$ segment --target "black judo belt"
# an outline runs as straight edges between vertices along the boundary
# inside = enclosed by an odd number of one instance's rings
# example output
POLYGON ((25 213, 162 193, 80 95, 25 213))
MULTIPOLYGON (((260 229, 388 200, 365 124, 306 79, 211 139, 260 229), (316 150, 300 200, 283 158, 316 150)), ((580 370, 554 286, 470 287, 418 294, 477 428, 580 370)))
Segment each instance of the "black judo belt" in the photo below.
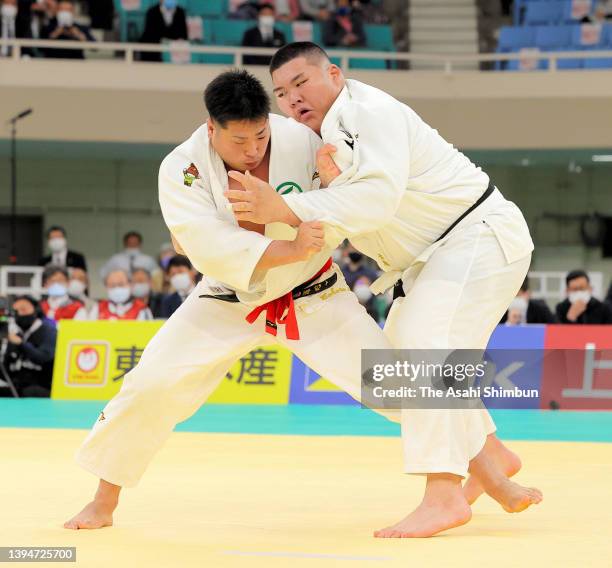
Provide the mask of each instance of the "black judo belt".
MULTIPOLYGON (((312 283, 318 278, 314 278, 293 289, 292 294, 294 300, 300 298, 319 293, 333 286, 337 280, 337 273, 334 273, 321 282, 314 284, 312 283)), ((199 298, 210 298, 228 302, 239 302, 239 300, 235 293, 230 294, 218 295, 209 295, 207 294, 199 295, 199 298)))
MULTIPOLYGON (((490 181, 486 190, 477 201, 458 218, 438 237, 434 243, 439 241, 446 237, 459 223, 479 206, 493 193, 495 187, 490 181)), ((393 300, 405 296, 401 277, 394 285, 393 294, 393 300)))

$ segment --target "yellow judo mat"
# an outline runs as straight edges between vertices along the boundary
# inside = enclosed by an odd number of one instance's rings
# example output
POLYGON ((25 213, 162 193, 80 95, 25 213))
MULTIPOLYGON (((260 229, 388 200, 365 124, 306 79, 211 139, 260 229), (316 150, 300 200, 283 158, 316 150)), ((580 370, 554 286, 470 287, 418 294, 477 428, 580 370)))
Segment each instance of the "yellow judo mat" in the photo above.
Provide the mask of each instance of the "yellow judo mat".
POLYGON ((424 478, 402 474, 400 438, 368 436, 303 436, 175 432, 154 461, 137 488, 123 490, 114 526, 96 531, 63 529, 62 523, 80 510, 93 495, 98 480, 75 464, 72 456, 86 434, 86 430, 0 428, 0 546, 76 546, 78 567, 216 567, 387 566, 517 567, 534 566, 577 567, 612 566, 612 444, 577 442, 508 442, 509 447, 521 454, 525 466, 516 479, 543 489, 545 502, 519 514, 508 514, 486 496, 473 505, 474 515, 470 524, 429 539, 373 539, 372 531, 399 520, 420 501, 424 478))

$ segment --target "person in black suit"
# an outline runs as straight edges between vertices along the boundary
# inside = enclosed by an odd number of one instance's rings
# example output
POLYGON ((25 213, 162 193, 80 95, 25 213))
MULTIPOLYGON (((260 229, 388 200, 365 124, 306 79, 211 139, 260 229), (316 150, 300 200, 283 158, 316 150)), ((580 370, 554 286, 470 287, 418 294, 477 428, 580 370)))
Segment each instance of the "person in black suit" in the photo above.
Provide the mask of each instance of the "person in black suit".
POLYGON ((526 324, 550 324, 556 322, 556 318, 544 300, 535 300, 531 298, 531 294, 529 288, 529 282, 528 277, 526 277, 515 299, 500 321, 501 324, 508 323, 509 325, 526 324))
MULTIPOLYGON (((275 11, 273 5, 268 3, 263 3, 258 6, 258 25, 245 31, 242 41, 242 46, 249 47, 280 47, 286 44, 286 39, 283 33, 274 27, 275 21, 275 11)), ((245 65, 269 65, 272 56, 250 55, 245 55, 243 59, 245 65)))
MULTIPOLYGON (((61 0, 58 4, 58 9, 56 15, 41 32, 41 39, 52 40, 58 40, 79 41, 83 42, 88 41, 95 41, 88 27, 75 23, 74 18, 74 5, 72 1, 68 0, 61 0)), ((77 59, 85 59, 83 50, 79 49, 55 48, 44 48, 40 51, 48 58, 77 59)))
POLYGON ((556 312, 560 323, 569 324, 612 324, 612 309, 606 304, 592 297, 592 289, 589 278, 586 272, 582 270, 575 270, 568 273, 566 280, 568 298, 561 302, 556 307, 556 312))
POLYGON ((366 45, 366 39, 363 21, 360 11, 353 9, 349 0, 338 0, 336 12, 327 19, 323 25, 323 41, 326 46, 335 47, 361 47, 366 45))
POLYGON ((162 301, 161 312, 161 317, 168 318, 176 311, 195 287, 195 272, 188 258, 184 256, 178 255, 169 260, 167 272, 169 276, 171 286, 174 288, 175 292, 164 297, 162 301))
POLYGON ((66 237, 66 232, 64 228, 60 226, 52 226, 47 231, 47 239, 48 249, 53 253, 40 259, 39 266, 45 266, 51 264, 64 267, 79 268, 87 272, 87 267, 86 260, 83 254, 68 249, 66 237))
MULTIPOLYGON (((160 4, 156 6, 152 6, 146 13, 145 27, 141 39, 141 43, 161 43, 163 39, 176 40, 187 40, 188 36, 187 32, 186 15, 184 9, 177 5, 176 0, 160 0, 160 4)), ((154 52, 141 52, 140 59, 144 61, 162 61, 162 54, 154 52)))

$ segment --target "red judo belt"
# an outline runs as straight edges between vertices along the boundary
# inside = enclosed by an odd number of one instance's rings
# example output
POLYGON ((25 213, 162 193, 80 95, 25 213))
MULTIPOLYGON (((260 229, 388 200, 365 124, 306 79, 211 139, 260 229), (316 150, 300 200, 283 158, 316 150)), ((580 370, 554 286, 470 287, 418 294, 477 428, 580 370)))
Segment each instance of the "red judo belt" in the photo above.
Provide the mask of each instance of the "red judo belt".
MULTIPOLYGON (((323 274, 331 268, 333 259, 329 258, 323 267, 309 280, 279 298, 266 303, 253 309, 245 318, 248 323, 254 323, 262 312, 266 311, 266 332, 272 335, 277 336, 278 325, 284 325, 287 339, 296 340, 300 338, 294 303, 296 299, 318 293, 333 286, 337 280, 336 271, 323 281, 312 284, 323 274)), ((203 294, 198 297, 207 298, 230 302, 239 302, 236 294, 214 295, 203 294)))
POLYGON ((266 314, 266 332, 276 337, 278 325, 285 325, 285 331, 287 339, 296 340, 300 338, 294 303, 294 299, 318 292, 330 286, 336 281, 337 277, 334 272, 333 282, 329 283, 324 287, 322 282, 319 288, 313 287, 312 291, 309 291, 310 285, 324 273, 330 269, 332 264, 332 258, 330 257, 322 268, 308 281, 282 296, 276 299, 257 307, 246 316, 246 321, 252 324, 256 321, 260 314, 265 310, 266 314))

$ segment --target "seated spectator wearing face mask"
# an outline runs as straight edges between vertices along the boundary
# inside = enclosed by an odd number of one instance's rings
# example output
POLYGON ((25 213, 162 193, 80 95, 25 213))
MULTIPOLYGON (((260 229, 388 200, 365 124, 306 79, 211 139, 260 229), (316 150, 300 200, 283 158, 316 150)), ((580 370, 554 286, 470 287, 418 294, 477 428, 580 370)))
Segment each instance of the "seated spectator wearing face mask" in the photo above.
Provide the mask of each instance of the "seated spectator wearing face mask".
POLYGON ((170 260, 177 255, 177 251, 173 247, 172 243, 163 243, 160 248, 160 251, 158 257, 158 266, 154 272, 152 272, 152 287, 154 291, 163 294, 167 294, 170 290, 170 285, 167 271, 170 260))
POLYGON ((356 47, 365 46, 366 40, 363 22, 360 12, 352 9, 351 5, 349 0, 338 0, 336 12, 329 19, 325 21, 323 29, 323 40, 325 45, 331 47, 356 47))
POLYGON ((122 270, 130 275, 136 268, 143 268, 151 273, 156 270, 157 264, 154 258, 141 252, 141 249, 143 240, 141 234, 135 231, 130 231, 124 235, 123 239, 124 251, 114 254, 105 264, 100 271, 103 280, 111 271, 118 270, 122 270))
POLYGON ((137 299, 142 301, 150 310, 154 318, 161 318, 163 295, 156 293, 152 290, 152 281, 151 274, 144 269, 138 268, 132 274, 131 282, 132 286, 132 296, 137 299))
MULTIPOLYGON (((141 42, 159 44, 165 39, 172 40, 187 40, 188 36, 185 10, 177 5, 177 0, 160 0, 159 5, 155 5, 147 10, 144 31, 141 37, 141 42)), ((140 57, 141 61, 162 61, 162 56, 160 52, 141 52, 140 57)))
POLYGON ((166 318, 170 317, 183 302, 195 287, 195 275, 190 262, 186 257, 177 255, 169 261, 168 271, 171 285, 174 288, 175 292, 165 297, 162 302, 162 317, 166 318))
POLYGON ((545 301, 531 299, 530 294, 528 278, 525 279, 517 296, 511 303, 506 313, 502 318, 500 323, 508 325, 533 324, 548 324, 555 323, 556 319, 549 308, 545 301))
MULTIPOLYGON (((37 302, 31 296, 18 296, 13 302, 12 307, 15 317, 15 325, 10 325, 7 348, 4 357, 4 364, 11 379, 20 397, 49 397, 51 388, 53 365, 55 353, 56 331, 52 324, 44 321, 37 302)), ((3 389, 1 396, 10 396, 10 391, 3 389)))
POLYGON ((141 321, 153 319, 151 312, 145 303, 141 300, 133 297, 130 280, 128 273, 122 270, 114 270, 108 274, 104 281, 107 293, 107 299, 97 301, 89 314, 89 320, 137 320, 141 321))
POLYGON ((82 302, 85 306, 88 313, 93 306, 94 302, 89 296, 88 287, 89 289, 89 280, 87 272, 81 268, 71 268, 68 270, 70 279, 68 285, 68 294, 72 297, 82 302))
POLYGON ((582 270, 576 270, 569 272, 566 278, 567 289, 567 299, 557 304, 556 309, 557 317, 560 323, 569 324, 608 324, 612 323, 612 309, 602 302, 592 297, 592 289, 589 278, 586 272, 582 270))
POLYGON ((68 249, 66 230, 60 226, 52 226, 47 231, 47 245, 51 254, 40 259, 39 265, 44 266, 51 264, 57 266, 79 268, 85 271, 87 270, 86 260, 83 254, 68 249))
MULTIPOLYGON (((275 21, 275 13, 273 5, 268 3, 261 3, 258 8, 258 25, 245 31, 242 40, 242 46, 253 47, 280 47, 286 44, 286 40, 284 34, 279 30, 274 27, 275 21)), ((243 59, 245 65, 269 65, 272 56, 250 55, 245 55, 243 59)))
POLYGON ((341 268, 347 284, 352 291, 358 279, 362 277, 366 277, 371 282, 377 279, 377 273, 366 264, 363 254, 353 249, 349 249, 346 263, 341 268))
POLYGON ((87 320, 87 312, 84 303, 77 299, 70 296, 68 292, 69 280, 68 272, 64 267, 51 265, 43 271, 43 284, 46 294, 46 298, 41 302, 40 306, 45 316, 50 320, 59 321, 64 319, 87 320))
MULTIPOLYGON (((88 28, 74 22, 74 6, 72 1, 63 0, 58 3, 56 17, 52 19, 49 23, 41 32, 41 39, 55 40, 88 41, 95 41, 88 28)), ((49 58, 78 59, 84 59, 84 54, 83 50, 75 49, 66 49, 46 48, 42 50, 45 56, 49 58)))
MULTIPOLYGON (((26 10, 21 9, 18 4, 17 0, 0 0, 0 39, 22 39, 31 37, 30 22, 30 17, 26 10)), ((12 48, 4 45, 0 47, 0 57, 7 57, 12 55, 12 48)), ((23 51, 23 53, 29 53, 29 51, 23 51)))

